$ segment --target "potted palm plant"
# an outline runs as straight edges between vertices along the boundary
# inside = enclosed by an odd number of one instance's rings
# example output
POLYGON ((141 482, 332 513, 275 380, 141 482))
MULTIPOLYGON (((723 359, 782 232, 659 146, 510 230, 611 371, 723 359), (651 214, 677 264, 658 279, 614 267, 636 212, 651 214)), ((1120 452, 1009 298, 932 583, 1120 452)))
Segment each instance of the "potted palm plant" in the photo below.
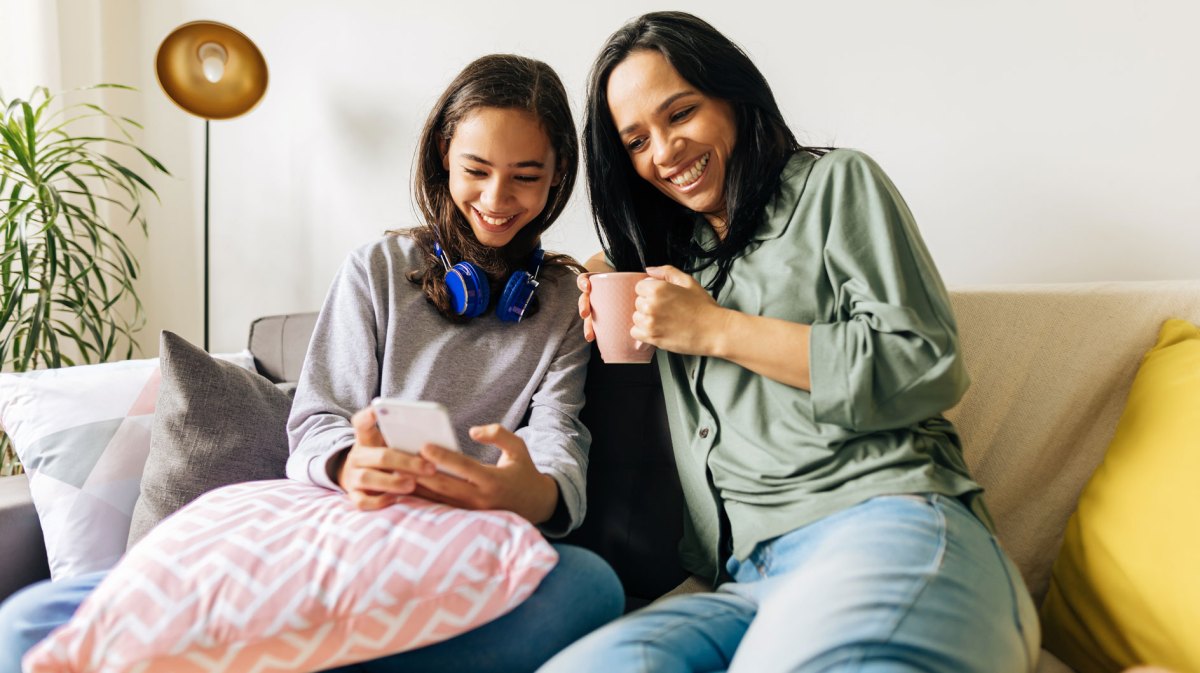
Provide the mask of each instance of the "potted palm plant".
MULTIPOLYGON (((130 118, 114 115, 87 100, 64 104, 61 96, 39 86, 28 99, 0 100, 0 233, 3 237, 3 251, 0 257, 0 370, 16 372, 130 358, 137 347, 134 335, 145 323, 144 312, 134 286, 140 267, 126 242, 128 228, 148 234, 142 203, 147 194, 158 197, 151 185, 121 157, 129 156, 150 171, 170 175, 160 162, 136 145, 129 129, 142 127, 130 118), (111 131, 92 132, 101 124, 111 131)), ((6 438, 0 436, 0 476, 21 470, 6 438)), ((80 91, 108 88, 132 90, 125 86, 106 83, 80 91)))

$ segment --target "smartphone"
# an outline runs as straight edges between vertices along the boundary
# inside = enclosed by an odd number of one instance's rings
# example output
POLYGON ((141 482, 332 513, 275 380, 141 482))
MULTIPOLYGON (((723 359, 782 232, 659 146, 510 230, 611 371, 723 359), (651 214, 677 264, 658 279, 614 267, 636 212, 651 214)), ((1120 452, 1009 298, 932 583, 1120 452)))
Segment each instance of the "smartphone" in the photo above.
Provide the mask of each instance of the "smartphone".
POLYGON ((436 402, 420 401, 409 401, 387 398, 376 398, 371 404, 379 428, 388 447, 416 455, 425 444, 432 444, 461 453, 449 414, 444 406, 436 402))

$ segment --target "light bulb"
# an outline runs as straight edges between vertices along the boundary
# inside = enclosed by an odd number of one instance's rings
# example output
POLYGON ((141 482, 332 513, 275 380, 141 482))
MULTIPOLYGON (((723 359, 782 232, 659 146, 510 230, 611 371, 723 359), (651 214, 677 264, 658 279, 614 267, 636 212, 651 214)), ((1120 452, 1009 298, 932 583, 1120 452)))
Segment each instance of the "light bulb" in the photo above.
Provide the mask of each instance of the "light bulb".
POLYGON ((228 55, 225 49, 219 44, 212 42, 206 42, 199 47, 198 54, 201 61, 204 77, 211 83, 217 83, 223 76, 228 55))

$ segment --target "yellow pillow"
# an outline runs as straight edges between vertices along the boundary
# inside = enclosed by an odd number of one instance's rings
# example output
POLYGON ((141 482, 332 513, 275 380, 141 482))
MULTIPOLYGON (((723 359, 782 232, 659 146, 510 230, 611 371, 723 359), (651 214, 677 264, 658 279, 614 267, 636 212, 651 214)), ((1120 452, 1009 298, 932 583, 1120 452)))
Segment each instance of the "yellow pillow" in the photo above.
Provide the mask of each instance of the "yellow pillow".
POLYGON ((1144 356, 1107 455, 1082 492, 1076 512, 1070 518, 1042 611, 1044 647, 1080 673, 1114 671, 1145 662, 1181 671, 1200 671, 1200 328, 1181 320, 1169 320, 1163 325, 1156 345, 1144 356))

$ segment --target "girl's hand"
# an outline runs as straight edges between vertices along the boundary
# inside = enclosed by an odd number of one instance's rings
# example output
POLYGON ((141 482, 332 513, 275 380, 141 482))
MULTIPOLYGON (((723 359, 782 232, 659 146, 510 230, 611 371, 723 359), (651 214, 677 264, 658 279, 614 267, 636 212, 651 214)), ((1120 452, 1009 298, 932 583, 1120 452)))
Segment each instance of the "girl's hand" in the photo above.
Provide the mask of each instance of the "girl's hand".
POLYGON ((415 492, 417 479, 422 476, 435 474, 436 469, 433 464, 420 457, 387 447, 377 426, 374 411, 368 407, 355 414, 351 420, 355 433, 355 441, 336 473, 336 482, 342 487, 358 509, 363 510, 381 509, 395 503, 399 497, 415 492))
POLYGON ((537 525, 549 520, 554 513, 558 500, 558 488, 554 479, 538 471, 523 440, 499 424, 471 427, 470 435, 476 441, 498 447, 503 452, 496 466, 486 465, 459 453, 427 444, 420 453, 429 462, 451 474, 437 473, 419 476, 415 493, 421 497, 466 509, 499 509, 511 511, 537 525))
POLYGON ((636 287, 637 295, 631 336, 638 340, 675 353, 698 355, 719 355, 730 312, 718 305, 705 289, 689 275, 672 266, 659 266, 645 269, 651 278, 640 281, 636 287))

